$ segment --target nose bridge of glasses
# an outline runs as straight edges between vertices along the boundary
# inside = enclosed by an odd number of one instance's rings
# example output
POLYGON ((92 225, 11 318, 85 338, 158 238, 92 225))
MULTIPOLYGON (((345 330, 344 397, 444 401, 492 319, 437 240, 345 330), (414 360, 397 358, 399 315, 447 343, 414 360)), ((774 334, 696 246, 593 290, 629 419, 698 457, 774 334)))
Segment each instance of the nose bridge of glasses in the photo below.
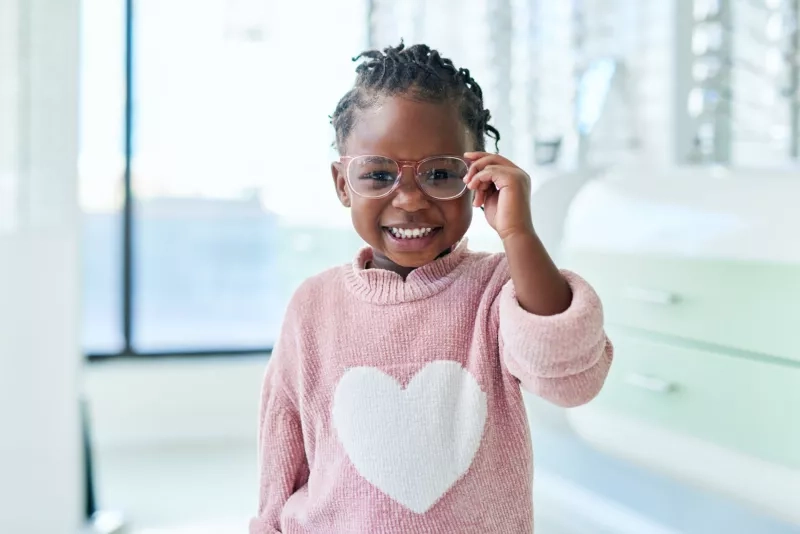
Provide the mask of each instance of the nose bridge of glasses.
POLYGON ((416 177, 417 166, 415 162, 407 161, 398 161, 397 164, 399 172, 396 179, 399 181, 398 187, 402 187, 405 185, 410 185, 414 187, 419 187, 416 177), (409 169, 409 171, 405 173, 405 169, 409 169))
POLYGON ((397 162, 399 170, 395 187, 395 201, 403 204, 404 208, 411 201, 415 206, 422 202, 427 202, 427 198, 416 176, 416 164, 413 162, 397 162), (408 168, 408 172, 403 171, 408 168))

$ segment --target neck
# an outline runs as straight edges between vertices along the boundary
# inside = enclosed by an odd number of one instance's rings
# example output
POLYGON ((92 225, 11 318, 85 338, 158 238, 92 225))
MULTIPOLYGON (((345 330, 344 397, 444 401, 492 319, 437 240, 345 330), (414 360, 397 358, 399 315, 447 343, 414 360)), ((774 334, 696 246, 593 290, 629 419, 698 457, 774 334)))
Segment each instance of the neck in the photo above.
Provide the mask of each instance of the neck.
MULTIPOLYGON (((410 273, 416 269, 415 267, 408 267, 397 264, 378 251, 373 249, 373 259, 367 264, 367 268, 381 269, 394 272, 400 275, 405 280, 410 273)), ((451 252, 452 247, 448 247, 436 257, 437 260, 445 256, 451 252)))

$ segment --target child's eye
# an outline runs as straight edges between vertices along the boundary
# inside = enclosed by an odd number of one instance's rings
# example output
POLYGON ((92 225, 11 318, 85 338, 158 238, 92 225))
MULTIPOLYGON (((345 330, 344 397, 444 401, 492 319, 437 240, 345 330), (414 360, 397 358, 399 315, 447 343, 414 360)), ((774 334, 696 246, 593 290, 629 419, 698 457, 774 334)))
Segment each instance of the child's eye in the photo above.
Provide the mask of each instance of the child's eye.
POLYGON ((425 174, 427 174, 426 179, 428 180, 437 181, 453 179, 456 175, 452 171, 445 169, 432 169, 425 174))
POLYGON ((360 180, 368 180, 380 182, 394 182, 394 176, 390 172, 384 171, 375 171, 371 172, 365 173, 360 176, 360 180))

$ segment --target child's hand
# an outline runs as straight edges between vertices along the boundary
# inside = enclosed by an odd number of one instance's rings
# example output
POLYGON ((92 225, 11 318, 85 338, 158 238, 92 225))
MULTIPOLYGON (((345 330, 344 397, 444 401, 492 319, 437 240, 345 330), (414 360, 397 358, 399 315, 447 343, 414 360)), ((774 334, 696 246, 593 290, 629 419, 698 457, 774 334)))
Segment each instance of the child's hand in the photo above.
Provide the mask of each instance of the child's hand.
POLYGON ((475 191, 473 206, 483 208, 487 220, 491 227, 497 231, 503 241, 510 236, 522 233, 534 234, 530 205, 531 186, 528 174, 507 159, 499 155, 483 152, 467 152, 464 157, 472 164, 464 179, 469 189, 475 191))

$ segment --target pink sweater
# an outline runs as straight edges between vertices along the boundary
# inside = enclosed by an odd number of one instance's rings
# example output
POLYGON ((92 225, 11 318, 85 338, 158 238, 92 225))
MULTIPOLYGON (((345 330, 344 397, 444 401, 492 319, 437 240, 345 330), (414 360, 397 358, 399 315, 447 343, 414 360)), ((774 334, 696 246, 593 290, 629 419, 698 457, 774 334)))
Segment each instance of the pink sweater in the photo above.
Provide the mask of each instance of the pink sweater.
POLYGON ((504 255, 469 252, 464 239, 450 254, 411 273, 405 281, 394 272, 364 268, 373 252, 363 248, 352 265, 332 269, 305 282, 292 299, 278 343, 268 366, 262 392, 259 439, 261 484, 259 510, 249 527, 251 534, 279 533, 531 533, 533 528, 532 483, 532 454, 529 431, 520 386, 560 406, 578 406, 598 395, 612 361, 612 347, 604 333, 601 303, 592 288, 575 274, 564 272, 574 294, 569 310, 547 318, 526 313, 517 303, 504 255))

